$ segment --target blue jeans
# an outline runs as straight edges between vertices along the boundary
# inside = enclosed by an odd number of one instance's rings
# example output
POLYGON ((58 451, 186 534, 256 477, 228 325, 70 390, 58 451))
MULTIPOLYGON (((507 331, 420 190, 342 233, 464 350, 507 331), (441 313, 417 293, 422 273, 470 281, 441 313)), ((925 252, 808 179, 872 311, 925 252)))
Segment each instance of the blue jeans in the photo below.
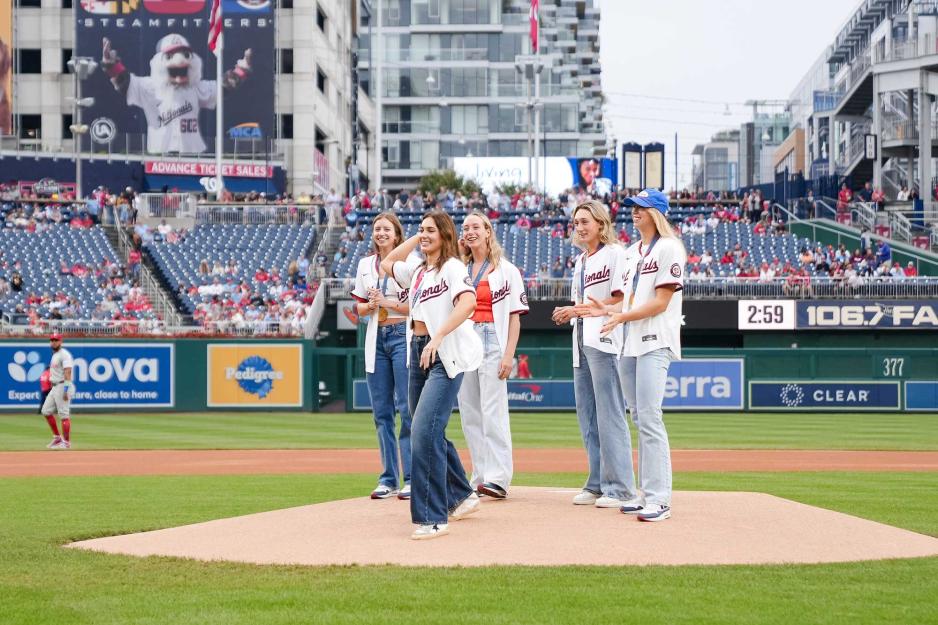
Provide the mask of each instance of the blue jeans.
POLYGON ((623 394, 628 404, 632 420, 638 430, 639 448, 639 469, 640 483, 646 504, 670 505, 672 490, 672 472, 668 436, 663 420, 662 405, 669 366, 674 356, 669 348, 661 348, 637 357, 623 357, 619 363, 623 394))
POLYGON ((574 387, 577 412, 581 433, 588 456, 589 474, 584 489, 597 494, 624 500, 632 499, 636 496, 629 429, 625 414, 625 408, 615 355, 582 345, 582 325, 578 321, 577 330, 580 367, 574 367, 574 387))
POLYGON ((449 512, 453 510, 472 493, 464 468, 453 444, 446 438, 445 433, 464 374, 450 380, 438 356, 427 371, 419 366, 420 355, 430 338, 425 336, 413 336, 411 342, 411 365, 409 369, 409 403, 413 417, 412 430, 413 467, 410 504, 412 521, 418 524, 446 524, 449 512))
POLYGON ((378 483, 395 489, 399 487, 402 467, 404 484, 409 483, 411 478, 411 415, 408 404, 408 376, 406 362, 406 328, 404 322, 379 328, 377 336, 374 373, 367 373, 366 378, 371 398, 383 470, 378 483), (399 438, 395 432, 395 411, 401 414, 401 424, 399 438), (400 464, 397 458, 400 453, 400 464))

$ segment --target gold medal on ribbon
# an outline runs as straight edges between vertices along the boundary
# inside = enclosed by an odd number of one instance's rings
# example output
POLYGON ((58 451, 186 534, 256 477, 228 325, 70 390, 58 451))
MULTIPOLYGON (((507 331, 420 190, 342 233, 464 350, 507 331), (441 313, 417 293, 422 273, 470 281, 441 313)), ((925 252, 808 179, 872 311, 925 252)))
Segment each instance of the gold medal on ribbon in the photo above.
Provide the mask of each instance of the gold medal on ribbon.
POLYGON ((383 322, 388 318, 389 314, 387 309, 385 308, 379 308, 379 311, 378 316, 379 322, 383 322))

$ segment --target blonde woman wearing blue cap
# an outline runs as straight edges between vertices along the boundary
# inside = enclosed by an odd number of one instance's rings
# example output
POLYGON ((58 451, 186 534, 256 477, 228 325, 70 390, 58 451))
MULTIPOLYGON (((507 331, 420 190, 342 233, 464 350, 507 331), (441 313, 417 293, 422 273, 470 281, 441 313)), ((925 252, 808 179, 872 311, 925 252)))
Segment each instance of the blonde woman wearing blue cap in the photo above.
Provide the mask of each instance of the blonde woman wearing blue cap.
POLYGON ((624 201, 624 205, 631 207, 633 222, 640 234, 641 239, 626 250, 623 279, 624 295, 622 303, 610 306, 591 301, 591 315, 609 315, 601 330, 604 335, 617 331, 619 324, 627 323, 619 371, 623 392, 633 423, 638 428, 640 497, 621 506, 620 511, 644 521, 661 521, 671 517, 672 472, 668 436, 663 420, 662 407, 669 366, 672 360, 681 358, 680 331, 682 315, 682 293, 686 251, 667 220, 668 198, 660 191, 648 189, 624 201))

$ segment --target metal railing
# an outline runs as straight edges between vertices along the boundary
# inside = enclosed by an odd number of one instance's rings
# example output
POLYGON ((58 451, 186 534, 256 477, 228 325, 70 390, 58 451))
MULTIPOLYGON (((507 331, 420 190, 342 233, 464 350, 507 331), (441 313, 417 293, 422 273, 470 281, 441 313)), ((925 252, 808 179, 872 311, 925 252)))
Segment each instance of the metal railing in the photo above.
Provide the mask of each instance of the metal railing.
MULTIPOLYGON (((161 286, 141 259, 137 274, 137 280, 158 316, 167 323, 173 325, 181 325, 183 321, 181 315, 167 293, 161 286)), ((132 243, 126 229, 119 221, 115 207, 111 205, 110 210, 113 219, 112 226, 105 226, 109 228, 113 227, 116 231, 120 258, 127 259, 132 243)))
POLYGON ((936 47, 936 38, 932 35, 925 35, 917 39, 893 41, 892 45, 881 50, 877 47, 874 54, 875 60, 877 63, 918 58, 938 54, 938 47, 936 47))
MULTIPOLYGON (((127 157, 137 160, 190 160, 198 158, 214 158, 214 137, 206 138, 207 150, 202 152, 184 154, 147 151, 147 133, 118 133, 109 144, 94 143, 89 135, 80 135, 82 159, 113 159, 117 160, 127 157)), ((284 144, 282 140, 249 138, 225 138, 224 159, 255 162, 282 162, 285 157, 284 144)), ((2 152, 27 154, 31 156, 45 154, 52 157, 71 158, 75 152, 73 139, 23 139, 13 136, 3 137, 2 152)))
POLYGON ((871 203, 857 202, 853 204, 851 211, 851 221, 859 224, 873 230, 876 223, 876 213, 875 206, 871 203))
POLYGON ((195 206, 195 224, 248 225, 302 225, 319 224, 319 214, 320 204, 290 204, 286 205, 276 204, 223 204, 206 203, 195 206))
MULTIPOLYGON (((882 138, 883 141, 899 141, 903 140, 916 141, 920 138, 919 123, 915 120, 888 119, 883 121, 882 138)), ((938 122, 933 122, 931 126, 931 135, 932 141, 938 140, 938 122)))
POLYGON ((44 320, 32 325, 18 324, 0 321, 0 336, 46 336, 53 331, 67 335, 120 336, 237 336, 249 337, 303 336, 303 327, 298 328, 275 321, 246 321, 237 323, 230 321, 212 321, 199 325, 179 325, 167 324, 159 320, 136 320, 108 321, 71 319, 54 321, 44 320))
POLYGON ((899 212, 889 212, 889 225, 891 238, 907 243, 912 241, 913 234, 913 226, 910 220, 903 214, 899 212))
MULTIPOLYGON (((836 299, 848 295, 857 297, 907 299, 938 297, 938 277, 892 278, 871 278, 857 277, 849 285, 845 279, 815 276, 810 277, 810 289, 786 288, 786 277, 778 277, 768 281, 762 281, 758 278, 720 277, 702 277, 694 280, 689 273, 685 280, 683 294, 686 299, 786 298, 793 299, 817 298, 836 299)), ((571 278, 526 279, 526 293, 530 301, 571 301, 571 278)), ((331 278, 323 281, 321 288, 325 289, 326 302, 332 304, 338 301, 351 299, 350 293, 354 280, 350 278, 331 278)))
POLYGON ((686 279, 684 289, 684 297, 690 299, 743 299, 747 298, 790 299, 837 299, 845 297, 867 299, 912 299, 933 298, 938 296, 938 277, 888 278, 858 277, 851 279, 812 276, 806 284, 788 284, 785 279, 777 278, 769 282, 762 282, 757 278, 712 278, 700 281, 686 279))

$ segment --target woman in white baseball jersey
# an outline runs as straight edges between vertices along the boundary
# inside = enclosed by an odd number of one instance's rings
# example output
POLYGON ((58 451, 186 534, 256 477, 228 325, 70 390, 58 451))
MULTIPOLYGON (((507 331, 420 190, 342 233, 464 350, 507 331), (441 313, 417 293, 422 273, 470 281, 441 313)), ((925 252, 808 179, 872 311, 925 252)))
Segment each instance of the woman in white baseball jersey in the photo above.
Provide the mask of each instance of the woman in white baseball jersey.
POLYGON ((632 475, 629 435, 621 386, 616 365, 622 348, 622 331, 616 331, 605 336, 601 335, 602 319, 590 316, 590 307, 585 303, 589 297, 608 304, 620 302, 623 295, 622 282, 624 251, 618 242, 607 208, 598 201, 591 200, 577 206, 572 215, 574 230, 573 243, 585 251, 575 260, 572 295, 575 305, 555 308, 552 319, 559 324, 573 322, 573 357, 575 398, 579 423, 589 462, 589 475, 582 491, 572 501, 578 505, 594 505, 601 508, 617 508, 634 499, 636 495, 632 475))
MULTIPOLYGON (((623 513, 636 515, 642 521, 662 521, 671 516, 672 475, 668 435, 663 421, 662 406, 670 361, 681 357, 680 332, 682 316, 682 291, 686 252, 667 220, 668 198, 660 191, 649 189, 625 200, 624 205, 632 207, 633 221, 642 239, 627 250, 624 281, 626 293, 621 312, 613 312, 602 327, 604 333, 619 333, 618 324, 627 323, 623 356, 619 365, 623 392, 639 436, 639 475, 643 498, 623 505, 620 509, 623 513)), ((593 309, 600 309, 598 301, 593 303, 593 309)))
POLYGON ((358 301, 357 312, 368 319, 365 341, 365 370, 373 411, 383 469, 377 486, 371 494, 371 499, 384 499, 397 494, 400 499, 408 499, 410 495, 411 463, 411 446, 410 442, 411 418, 408 406, 408 383, 406 363, 406 319, 408 311, 407 289, 401 287, 380 267, 380 263, 392 250, 403 242, 403 228, 395 214, 388 212, 377 215, 372 224, 373 254, 360 259, 352 296, 358 301), (395 432, 395 411, 401 414, 401 424, 399 438, 395 432))
POLYGON ((75 392, 75 387, 72 380, 73 366, 73 360, 70 352, 62 347, 62 335, 54 332, 50 337, 50 345, 53 353, 50 363, 50 380, 52 387, 43 404, 41 412, 46 417, 54 436, 53 440, 47 447, 53 449, 70 449, 70 404, 75 392), (55 419, 57 414, 61 421, 61 436, 57 431, 55 419))
POLYGON ((462 427, 472 459, 472 473, 470 484, 478 493, 501 499, 506 497, 513 473, 512 450, 508 404, 507 383, 520 333, 520 315, 528 313, 527 299, 520 271, 504 257, 490 220, 482 212, 474 211, 463 221, 461 243, 463 261, 467 263, 469 276, 476 293, 476 307, 472 317, 475 331, 484 344, 484 359, 479 368, 465 374, 458 396, 462 427))
POLYGON ((430 539, 448 533, 448 517, 458 520, 478 510, 479 499, 470 486, 455 448, 445 435, 464 373, 479 368, 483 358, 482 344, 469 319, 476 306, 475 293, 465 267, 460 260, 455 225, 447 213, 435 211, 425 216, 416 235, 392 251, 380 264, 399 284, 409 286, 410 310, 410 325, 408 329, 409 405, 412 416, 412 484, 411 510, 412 521, 418 526, 411 538, 430 539), (425 259, 409 257, 418 245, 425 259))

